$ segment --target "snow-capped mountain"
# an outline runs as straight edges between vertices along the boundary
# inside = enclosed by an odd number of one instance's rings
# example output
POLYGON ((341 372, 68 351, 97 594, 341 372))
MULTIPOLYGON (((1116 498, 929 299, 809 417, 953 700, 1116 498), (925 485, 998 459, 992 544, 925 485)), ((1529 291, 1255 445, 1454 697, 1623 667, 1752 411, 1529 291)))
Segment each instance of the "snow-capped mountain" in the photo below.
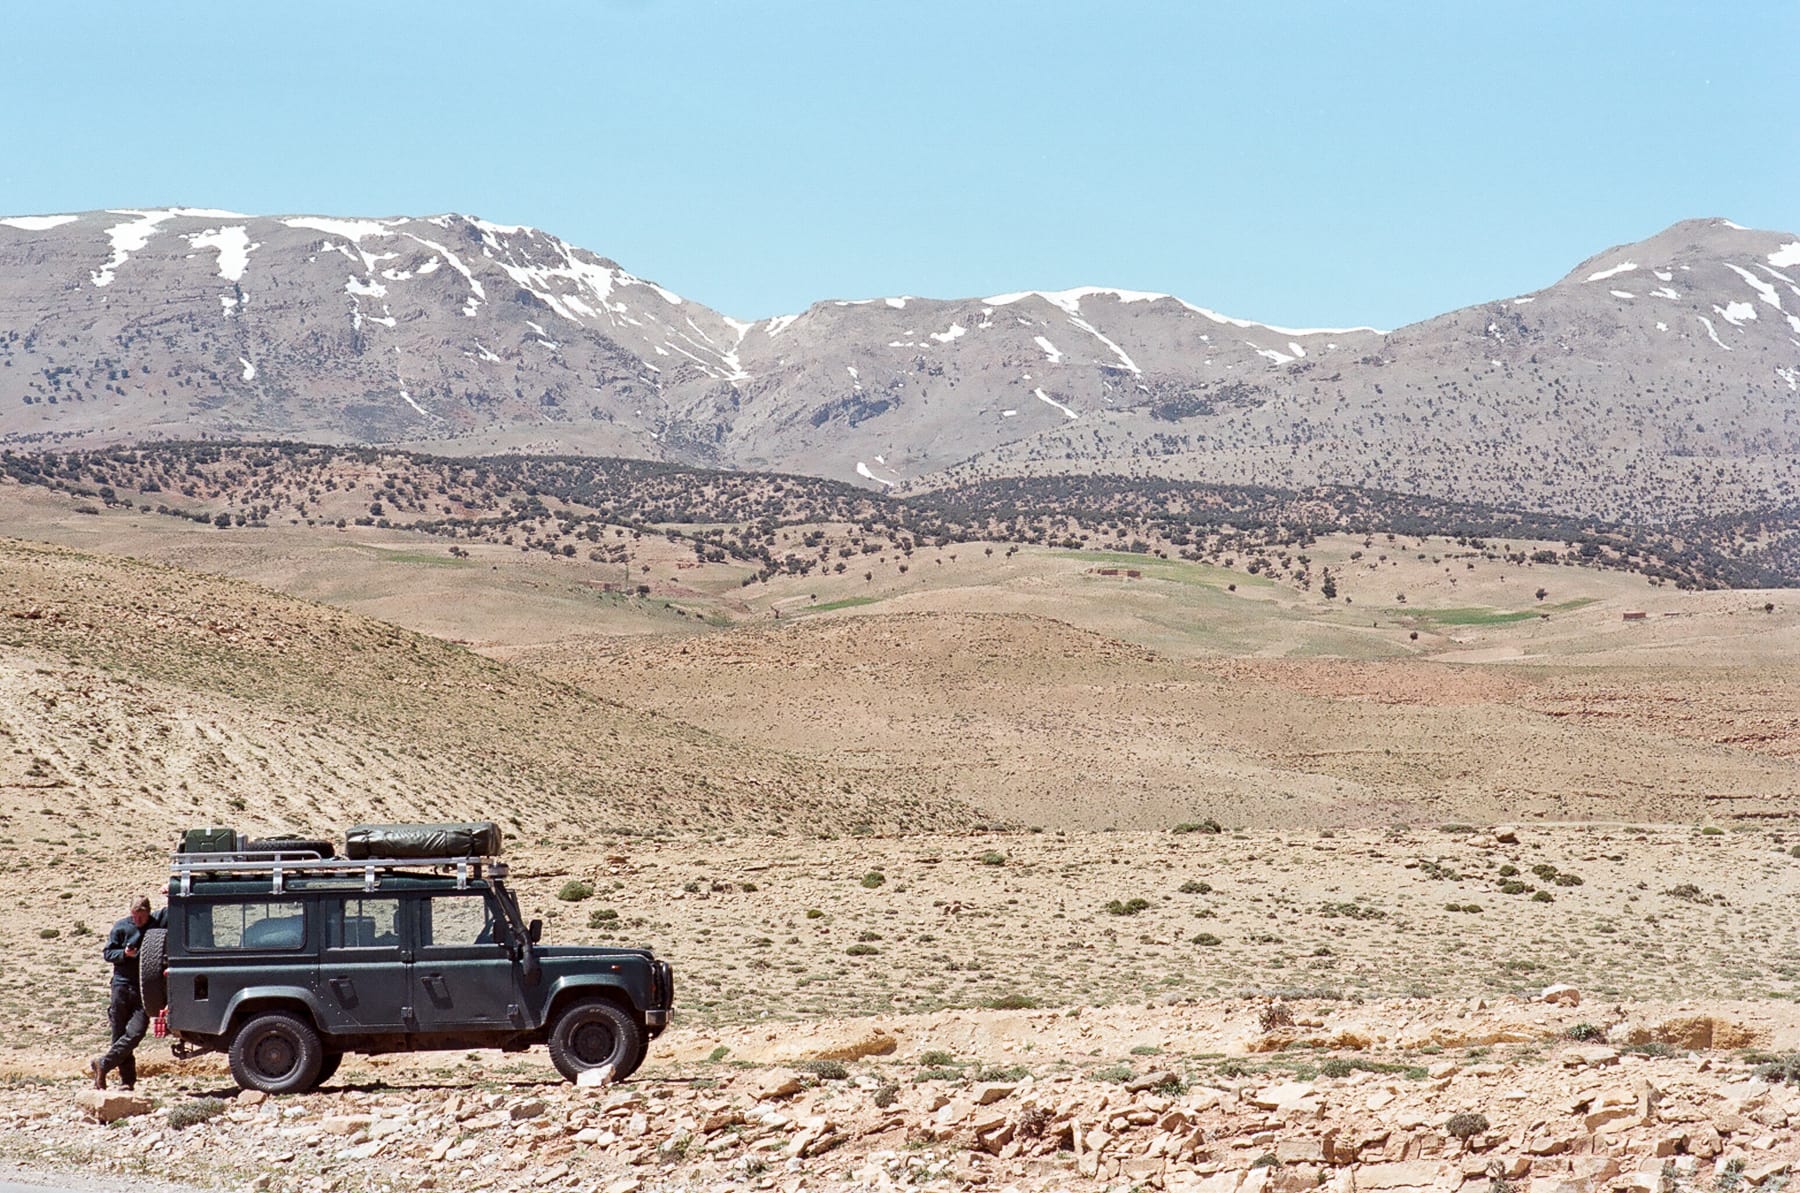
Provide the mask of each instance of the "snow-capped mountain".
POLYGON ((516 450, 611 454, 832 476, 880 487, 1002 472, 1109 471, 1274 485, 1338 482, 1472 500, 1655 518, 1793 502, 1800 474, 1800 237, 1696 220, 1592 258, 1556 284, 1398 329, 1284 329, 1226 316, 1169 296, 1100 287, 943 301, 910 297, 822 301, 801 313, 750 322, 727 317, 544 232, 454 215, 413 218, 258 217, 204 209, 175 208, 0 218, 0 447, 67 446, 171 438, 285 438, 404 445, 455 454, 516 450))

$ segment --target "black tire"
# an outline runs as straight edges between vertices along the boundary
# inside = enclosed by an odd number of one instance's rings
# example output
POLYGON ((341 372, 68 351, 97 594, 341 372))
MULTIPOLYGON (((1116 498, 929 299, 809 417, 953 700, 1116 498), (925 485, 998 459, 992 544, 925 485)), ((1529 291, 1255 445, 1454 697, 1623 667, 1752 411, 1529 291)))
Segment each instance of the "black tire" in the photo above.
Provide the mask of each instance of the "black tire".
POLYGON ((623 1081, 635 1074, 642 1065, 647 1057, 650 1040, 647 1033, 640 1033, 640 1041, 635 1053, 622 1068, 615 1072, 615 1081, 623 1081))
POLYGON ((231 1074, 240 1087, 272 1094, 284 1094, 305 1091, 315 1084, 324 1061, 324 1051, 316 1032, 310 1024, 290 1012, 277 1012, 258 1016, 247 1023, 235 1034, 228 1051, 231 1074))
POLYGON ((335 1051, 325 1051, 322 1055, 320 1067, 311 1087, 315 1089, 323 1085, 335 1075, 343 1059, 344 1053, 335 1051))
POLYGON ((558 1017, 548 1038, 548 1049, 554 1065, 567 1080, 575 1082, 581 1073, 610 1065, 614 1068, 614 1080, 623 1080, 641 1064, 648 1047, 642 1026, 630 1015, 612 1002, 593 998, 571 1004, 558 1017))
POLYGON ((147 1014, 154 1017, 167 1007, 167 934, 165 929, 153 928, 144 931, 138 951, 140 995, 147 1014))
POLYGON ((273 837, 245 841, 244 852, 280 852, 291 853, 308 852, 315 853, 321 858, 331 858, 335 856, 335 847, 332 841, 321 839, 310 839, 295 837, 273 837))

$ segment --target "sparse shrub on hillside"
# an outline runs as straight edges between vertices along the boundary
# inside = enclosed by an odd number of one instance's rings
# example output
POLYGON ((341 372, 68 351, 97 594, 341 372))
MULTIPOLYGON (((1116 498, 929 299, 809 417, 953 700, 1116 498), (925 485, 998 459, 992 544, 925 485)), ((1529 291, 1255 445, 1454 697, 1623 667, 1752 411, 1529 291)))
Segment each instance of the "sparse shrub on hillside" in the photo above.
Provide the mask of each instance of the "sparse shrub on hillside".
POLYGON ((814 907, 806 909, 805 913, 805 917, 810 920, 815 920, 823 918, 825 913, 822 909, 814 907))
POLYGON ((982 865, 991 866, 1004 866, 1008 859, 1005 854, 989 850, 980 855, 978 859, 982 865))
POLYGON ((870 870, 864 874, 860 880, 862 886, 869 889, 874 889, 883 885, 886 881, 885 875, 880 870, 870 870))
POLYGON ((1439 831, 1450 834, 1472 834, 1477 831, 1474 825, 1453 822, 1440 825, 1439 831))
POLYGON ((1694 883, 1682 883, 1661 892, 1666 896, 1703 906, 1709 906, 1726 902, 1722 897, 1704 892, 1694 883))
POLYGON ((1602 1039, 1605 1033, 1603 1029, 1597 1025, 1583 1022, 1572 1026, 1565 1030, 1564 1035, 1569 1039, 1581 1042, 1586 1042, 1602 1039))
POLYGON ((585 881, 572 879, 565 883, 557 892, 557 898, 562 901, 571 902, 578 902, 591 897, 594 893, 594 887, 585 881))
POLYGON ((599 908, 590 912, 588 923, 589 928, 596 928, 610 926, 620 918, 617 909, 607 908, 599 908))
POLYGON ((951 1052, 946 1050, 928 1050, 920 1055, 918 1062, 921 1066, 928 1068, 942 1068, 954 1066, 959 1063, 951 1052))
POLYGON ((1791 1053, 1760 1064, 1753 1073, 1757 1079, 1774 1084, 1785 1084, 1800 1085, 1800 1053, 1791 1053))
POLYGON ((1213 934, 1202 932, 1191 938, 1191 943, 1204 947, 1215 947, 1222 944, 1221 938, 1213 934))
POLYGON ((1185 894, 1196 894, 1203 895, 1212 893, 1214 889, 1211 884, 1203 880, 1188 880, 1181 885, 1179 892, 1185 894))
POLYGON ((1549 891, 1543 890, 1537 890, 1532 896, 1532 901, 1539 903, 1550 903, 1555 901, 1553 896, 1549 891))
POLYGON ((1195 822, 1184 822, 1176 824, 1172 831, 1177 834, 1188 834, 1193 833, 1216 834, 1222 833, 1222 827, 1218 821, 1210 818, 1195 822))
POLYGON ((872 944, 859 942, 849 945, 845 950, 846 955, 855 957, 873 955, 878 954, 880 950, 872 944))
POLYGON ((1443 1127, 1446 1133, 1457 1139, 1465 1142, 1474 1136, 1487 1133, 1490 1129, 1490 1122, 1482 1113, 1464 1112, 1450 1116, 1443 1127))
POLYGON ((1115 900, 1110 901, 1105 905, 1105 909, 1108 914, 1116 916, 1125 916, 1134 915, 1153 906, 1148 900, 1140 897, 1135 897, 1125 901, 1115 900))
POLYGON ((181 1129, 207 1121, 224 1113, 228 1108, 228 1103, 222 1099, 212 1098, 204 1098, 178 1103, 167 1110, 167 1121, 172 1128, 181 1129))
POLYGON ((1473 903, 1453 903, 1445 903, 1445 910, 1452 912, 1478 914, 1483 910, 1479 904, 1473 903))
POLYGON ((1520 874, 1519 868, 1510 864, 1503 864, 1498 871, 1498 875, 1502 878, 1510 878, 1520 874))
POLYGON ((1011 1010, 1036 1008, 1039 1004, 1037 999, 1029 995, 1015 992, 1010 992, 987 1000, 983 1005, 991 1009, 1004 1009, 1011 1010))
POLYGON ((1370 905, 1353 902, 1327 902, 1320 905, 1317 913, 1326 918, 1346 918, 1358 920, 1377 920, 1386 918, 1386 912, 1370 905))
POLYGON ((1529 884, 1516 879, 1509 879, 1502 882, 1498 888, 1503 894, 1512 895, 1527 893, 1535 889, 1529 884))
POLYGON ((897 1099, 900 1088, 898 1084, 891 1080, 885 1080, 872 1091, 871 1099, 875 1107, 879 1109, 885 1109, 893 1105, 897 1099))
POLYGON ((47 927, 39 929, 38 936, 42 939, 47 940, 51 940, 59 938, 61 934, 60 929, 47 927))

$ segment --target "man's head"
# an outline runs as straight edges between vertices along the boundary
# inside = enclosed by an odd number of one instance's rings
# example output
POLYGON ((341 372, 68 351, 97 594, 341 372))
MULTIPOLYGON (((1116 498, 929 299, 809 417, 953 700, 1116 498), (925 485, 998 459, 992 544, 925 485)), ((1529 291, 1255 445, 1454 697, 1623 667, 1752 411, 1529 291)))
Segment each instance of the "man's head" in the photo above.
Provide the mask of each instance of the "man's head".
POLYGON ((135 925, 141 929, 149 923, 151 916, 151 903, 147 896, 140 896, 132 904, 130 908, 130 917, 135 925))

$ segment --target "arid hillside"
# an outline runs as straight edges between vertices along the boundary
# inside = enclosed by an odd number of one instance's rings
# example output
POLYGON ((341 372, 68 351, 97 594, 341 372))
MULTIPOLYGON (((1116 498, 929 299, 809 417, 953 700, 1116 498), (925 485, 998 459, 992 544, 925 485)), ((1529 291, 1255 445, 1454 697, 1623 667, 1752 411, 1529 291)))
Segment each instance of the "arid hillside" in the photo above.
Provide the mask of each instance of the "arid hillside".
POLYGON ((493 816, 529 835, 585 834, 601 823, 616 831, 809 822, 825 809, 883 828, 967 822, 971 813, 948 800, 908 794, 904 781, 861 794, 836 769, 719 739, 684 725, 487 659, 455 645, 235 581, 120 558, 0 540, 0 775, 1 815, 16 840, 91 830, 97 821, 129 817, 156 843, 191 822, 236 822, 252 828, 364 819, 493 816))

